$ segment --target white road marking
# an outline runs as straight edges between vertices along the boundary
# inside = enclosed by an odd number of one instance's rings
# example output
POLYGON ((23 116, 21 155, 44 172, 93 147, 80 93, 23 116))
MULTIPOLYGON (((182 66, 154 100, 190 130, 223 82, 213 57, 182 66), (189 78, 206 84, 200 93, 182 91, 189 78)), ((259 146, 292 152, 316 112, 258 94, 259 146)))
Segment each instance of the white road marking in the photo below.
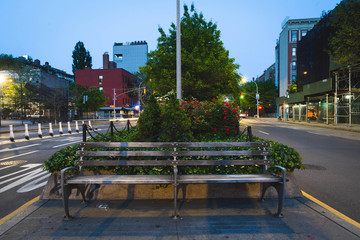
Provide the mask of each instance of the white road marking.
POLYGON ((39 151, 40 150, 36 150, 34 151, 33 151, 21 154, 14 156, 4 158, 0 159, 0 161, 2 161, 18 157, 25 155, 31 154, 39 151))
POLYGON ((33 144, 29 145, 20 147, 12 148, 8 148, 1 150, 0 151, 1 152, 5 152, 18 150, 31 147, 36 146, 41 144, 33 144))
POLYGON ((68 145, 73 144, 75 144, 81 141, 79 139, 78 141, 70 142, 63 144, 51 147, 54 148, 56 148, 68 145))
POLYGON ((19 189, 16 191, 19 193, 29 192, 38 188, 45 186, 49 177, 52 174, 50 173, 47 174, 41 177, 34 180, 35 181, 30 182, 23 186, 19 189), (37 183, 44 180, 47 180, 39 184, 37 183))
POLYGON ((257 131, 266 135, 269 135, 269 133, 262 131, 258 130, 260 131, 257 131))

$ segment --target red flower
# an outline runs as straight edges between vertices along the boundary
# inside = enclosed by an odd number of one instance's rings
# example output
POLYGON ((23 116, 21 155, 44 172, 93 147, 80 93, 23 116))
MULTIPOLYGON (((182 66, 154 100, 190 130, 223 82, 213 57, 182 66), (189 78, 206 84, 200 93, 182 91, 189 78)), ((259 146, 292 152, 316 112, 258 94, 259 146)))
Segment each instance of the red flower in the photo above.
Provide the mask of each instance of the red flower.
POLYGON ((206 113, 207 114, 209 114, 208 110, 206 113))
POLYGON ((190 118, 191 117, 194 115, 190 114, 190 118))
POLYGON ((233 104, 234 105, 236 105, 235 101, 233 104))
POLYGON ((216 99, 217 98, 213 98, 214 102, 216 99))
POLYGON ((195 109, 196 108, 199 106, 195 105, 195 109))
POLYGON ((182 105, 181 103, 180 107, 184 106, 182 105))
POLYGON ((184 109, 186 109, 185 105, 183 108, 184 109))
POLYGON ((231 104, 227 103, 226 102, 226 106, 229 106, 231 104))
POLYGON ((229 132, 231 130, 228 128, 226 128, 226 131, 229 132))
POLYGON ((225 116, 224 119, 225 121, 227 118, 227 116, 225 116))
POLYGON ((227 113, 227 110, 224 110, 224 113, 227 113))
POLYGON ((235 109, 231 112, 236 112, 236 109, 235 109))
POLYGON ((217 130, 217 128, 212 129, 216 132, 217 130))
POLYGON ((200 101, 196 101, 197 105, 199 102, 200 101))

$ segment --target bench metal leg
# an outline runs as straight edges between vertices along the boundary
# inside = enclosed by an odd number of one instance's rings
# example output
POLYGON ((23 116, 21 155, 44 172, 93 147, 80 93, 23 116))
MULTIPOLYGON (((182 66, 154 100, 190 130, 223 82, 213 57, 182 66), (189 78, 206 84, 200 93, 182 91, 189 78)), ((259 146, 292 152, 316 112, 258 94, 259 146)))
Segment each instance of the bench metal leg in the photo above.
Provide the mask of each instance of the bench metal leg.
POLYGON ((261 195, 260 200, 264 201, 264 196, 266 192, 267 189, 271 186, 273 186, 276 190, 278 194, 278 210, 276 214, 275 213, 275 217, 282 218, 283 216, 282 211, 284 200, 285 194, 285 184, 281 183, 264 183, 262 184, 261 195))
POLYGON ((176 184, 174 184, 174 210, 172 218, 174 220, 180 219, 180 215, 179 217, 178 213, 177 201, 178 195, 178 185, 176 184))
POLYGON ((81 195, 83 200, 82 203, 88 203, 88 202, 85 197, 85 189, 86 189, 85 185, 74 185, 62 184, 61 189, 62 187, 62 199, 65 213, 64 220, 69 221, 67 220, 72 220, 73 218, 69 213, 69 198, 73 189, 75 188, 80 191, 81 195))
POLYGON ((63 219, 67 221, 67 220, 71 220, 73 219, 71 215, 70 217, 69 211, 68 204, 69 197, 71 193, 72 188, 67 185, 63 184, 62 183, 61 189, 62 187, 62 198, 65 214, 64 218, 63 219))

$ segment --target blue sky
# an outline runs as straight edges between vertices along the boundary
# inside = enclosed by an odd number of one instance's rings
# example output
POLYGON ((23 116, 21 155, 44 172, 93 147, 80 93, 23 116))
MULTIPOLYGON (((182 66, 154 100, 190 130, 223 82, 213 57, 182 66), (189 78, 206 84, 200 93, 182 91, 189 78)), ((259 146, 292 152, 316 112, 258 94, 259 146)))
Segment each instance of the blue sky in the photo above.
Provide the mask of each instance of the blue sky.
MULTIPOLYGON (((159 25, 167 32, 171 23, 176 21, 176 0, 63 0, 59 1, 49 0, 1 0, 0 29, 0 53, 11 54, 15 56, 29 55, 34 59, 39 59, 43 65, 47 60, 54 67, 71 73, 72 52, 77 41, 82 41, 92 57, 94 69, 102 67, 102 55, 105 51, 109 52, 112 60, 112 49, 114 42, 126 42, 146 40, 150 50, 156 49, 159 25)), ((207 20, 211 20, 217 24, 221 34, 221 38, 230 54, 240 66, 238 71, 246 77, 251 78, 262 74, 265 69, 275 62, 274 48, 281 29, 281 24, 287 15, 290 19, 320 17, 323 11, 328 11, 334 8, 341 0, 253 0, 249 1, 241 0, 181 0, 181 5, 194 3, 198 12, 202 12, 207 20)))

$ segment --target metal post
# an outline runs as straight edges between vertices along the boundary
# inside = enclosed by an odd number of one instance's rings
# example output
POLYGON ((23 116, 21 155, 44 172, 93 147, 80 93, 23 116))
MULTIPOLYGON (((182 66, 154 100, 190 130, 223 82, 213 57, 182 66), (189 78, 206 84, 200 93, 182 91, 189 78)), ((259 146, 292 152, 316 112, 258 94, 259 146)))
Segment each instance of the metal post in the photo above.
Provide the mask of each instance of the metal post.
POLYGON ((86 142, 86 137, 87 125, 85 124, 82 125, 83 131, 83 142, 86 142))
POLYGON ((113 138, 114 130, 114 125, 113 121, 110 121, 110 128, 111 138, 113 138))
POLYGON ((330 94, 326 94, 326 124, 329 124, 329 102, 328 95, 330 94))
POLYGON ((349 68, 349 127, 353 126, 352 125, 352 92, 351 77, 351 68, 349 68))
POLYGON ((114 112, 113 110, 114 119, 116 119, 116 109, 115 111, 116 107, 115 104, 116 98, 116 94, 115 89, 114 87, 113 92, 114 96, 113 101, 114 112))
POLYGON ((296 115, 295 111, 296 105, 293 105, 292 108, 293 112, 292 110, 293 114, 293 122, 295 122, 296 115))
POLYGON ((176 70, 177 76, 176 74, 177 86, 176 90, 177 92, 177 100, 178 98, 181 103, 181 97, 182 99, 181 93, 182 86, 181 88, 181 28, 180 9, 180 0, 177 0, 177 23, 176 30, 177 28, 176 37, 176 70))
POLYGON ((250 142, 253 142, 253 138, 252 133, 251 126, 248 126, 247 128, 247 132, 249 139, 250 142))
POLYGON ((305 112, 306 116, 305 114, 306 120, 307 123, 308 121, 308 115, 309 101, 309 97, 307 97, 306 108, 306 114, 305 112))
POLYGON ((334 125, 337 125, 338 121, 338 99, 337 95, 338 89, 338 74, 339 73, 335 72, 335 85, 334 102, 334 125))

